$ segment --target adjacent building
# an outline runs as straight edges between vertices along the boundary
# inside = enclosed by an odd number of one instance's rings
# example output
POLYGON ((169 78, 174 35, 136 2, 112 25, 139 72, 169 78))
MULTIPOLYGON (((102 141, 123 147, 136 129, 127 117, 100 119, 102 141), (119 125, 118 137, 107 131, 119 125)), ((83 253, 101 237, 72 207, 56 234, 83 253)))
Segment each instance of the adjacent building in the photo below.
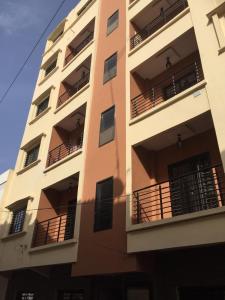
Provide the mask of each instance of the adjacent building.
POLYGON ((224 174, 225 158, 225 1, 219 0, 81 0, 71 13, 62 21, 48 38, 24 134, 8 192, 4 195, 1 206, 0 269, 5 289, 0 290, 0 299, 116 300, 165 300, 207 299, 222 300, 225 296, 225 178, 224 174))

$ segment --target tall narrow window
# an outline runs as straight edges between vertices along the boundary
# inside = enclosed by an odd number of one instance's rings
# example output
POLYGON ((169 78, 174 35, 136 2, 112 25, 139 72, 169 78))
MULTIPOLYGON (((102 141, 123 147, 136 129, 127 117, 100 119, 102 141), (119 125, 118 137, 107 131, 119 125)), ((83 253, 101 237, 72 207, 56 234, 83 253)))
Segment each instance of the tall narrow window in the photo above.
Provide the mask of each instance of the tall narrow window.
POLYGON ((42 101, 41 102, 41 103, 37 105, 37 111, 36 116, 40 115, 41 113, 47 109, 49 102, 49 96, 47 97, 42 101))
POLYGON ((117 53, 114 54, 109 58, 105 61, 104 68, 104 83, 105 83, 111 79, 116 76, 117 72, 117 53))
POLYGON ((37 145, 30 150, 28 151, 27 152, 25 163, 24 167, 25 165, 25 167, 36 161, 38 158, 39 150, 40 146, 39 144, 37 145))
POLYGON ((56 68, 57 63, 57 59, 56 59, 48 65, 45 70, 45 76, 46 76, 52 71, 56 68))
POLYGON ((110 17, 109 18, 107 24, 107 33, 108 35, 112 32, 118 27, 119 21, 119 12, 118 10, 110 17))
POLYGON ((102 113, 101 118, 100 131, 99 144, 100 146, 105 144, 108 143, 114 139, 115 129, 115 122, 114 118, 115 112, 115 107, 113 107, 102 113))
POLYGON ((94 231, 99 231, 103 230, 110 229, 112 228, 113 210, 113 178, 110 178, 96 184, 96 191, 95 212, 95 216, 94 231))
POLYGON ((13 215, 11 224, 9 234, 14 234, 22 231, 25 219, 26 211, 26 206, 13 210, 13 215))

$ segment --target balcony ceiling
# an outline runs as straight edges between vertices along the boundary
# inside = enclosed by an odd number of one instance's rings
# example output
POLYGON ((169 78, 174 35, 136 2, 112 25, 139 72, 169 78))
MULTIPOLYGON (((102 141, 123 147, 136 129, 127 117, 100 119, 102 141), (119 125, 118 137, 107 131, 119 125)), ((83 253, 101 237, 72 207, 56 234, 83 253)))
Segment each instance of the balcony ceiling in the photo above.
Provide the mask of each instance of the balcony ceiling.
POLYGON ((75 70, 63 81, 72 86, 80 80, 83 72, 87 73, 90 72, 91 64, 91 56, 90 56, 75 70))
POLYGON ((154 0, 138 14, 133 21, 136 24, 139 29, 143 29, 143 28, 157 17, 160 15, 160 9, 163 8, 165 10, 170 6, 178 0, 154 0))
POLYGON ((160 150, 177 143, 177 138, 179 133, 181 135, 181 139, 184 140, 209 130, 209 129, 213 128, 213 123, 210 112, 207 112, 187 122, 181 124, 176 127, 172 128, 171 129, 151 138, 138 145, 143 147, 147 149, 147 150, 156 151, 160 150))
POLYGON ((58 122, 57 127, 59 127, 65 130, 70 132, 76 129, 78 123, 78 121, 80 125, 83 125, 85 121, 86 106, 84 105, 81 107, 63 120, 59 123, 58 122))
POLYGON ((75 175, 69 177, 65 179, 54 184, 46 189, 46 191, 50 189, 52 190, 52 189, 60 192, 65 191, 71 188, 74 188, 78 186, 79 178, 79 174, 75 174, 75 175))
POLYGON ((142 78, 147 79, 151 79, 162 73, 166 71, 166 61, 168 56, 170 58, 170 62, 174 65, 186 57, 198 50, 197 44, 193 30, 189 30, 179 38, 162 50, 152 57, 151 57, 136 69, 134 71, 139 74, 142 78))

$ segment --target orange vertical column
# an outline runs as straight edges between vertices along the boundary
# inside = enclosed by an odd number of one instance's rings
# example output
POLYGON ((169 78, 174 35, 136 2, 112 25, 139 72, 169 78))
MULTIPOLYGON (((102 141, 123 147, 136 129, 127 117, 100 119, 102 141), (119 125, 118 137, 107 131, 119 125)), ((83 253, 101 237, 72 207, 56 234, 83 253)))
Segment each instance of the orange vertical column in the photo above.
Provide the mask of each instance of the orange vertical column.
POLYGON ((99 28, 95 28, 99 32, 98 36, 96 58, 94 74, 94 83, 92 104, 89 123, 89 127, 86 156, 84 186, 82 201, 79 247, 78 262, 74 264, 72 274, 76 276, 136 271, 136 257, 126 255, 126 199, 125 195, 126 175, 126 168, 125 164, 126 158, 126 123, 125 125, 126 111, 125 69, 126 63, 126 2, 119 0, 107 1, 109 0, 101 0, 100 7, 100 13, 99 28), (96 183, 110 177, 114 177, 114 191, 113 224, 112 229, 102 231, 94 232, 94 216, 96 188, 96 183), (115 105, 115 136, 114 140, 103 146, 99 147, 99 138, 101 113, 115 105), (103 82, 104 68, 104 61, 115 53, 117 53, 117 76, 105 83, 103 82), (114 14, 119 9, 119 26, 107 36, 107 21, 110 16, 114 14))

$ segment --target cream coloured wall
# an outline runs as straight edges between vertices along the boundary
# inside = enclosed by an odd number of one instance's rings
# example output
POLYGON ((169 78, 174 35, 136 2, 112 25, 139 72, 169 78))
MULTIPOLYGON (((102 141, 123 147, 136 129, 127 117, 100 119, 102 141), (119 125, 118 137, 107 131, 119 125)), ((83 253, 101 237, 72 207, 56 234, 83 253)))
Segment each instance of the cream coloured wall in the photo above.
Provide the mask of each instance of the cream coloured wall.
POLYGON ((60 109, 56 109, 60 83, 89 56, 92 55, 92 67, 94 67, 95 47, 95 39, 64 69, 64 61, 67 46, 82 29, 94 18, 97 23, 98 17, 99 1, 94 0, 78 18, 77 13, 80 9, 87 1, 82 0, 66 19, 64 34, 52 45, 48 42, 46 47, 46 51, 43 56, 42 67, 56 52, 58 56, 57 67, 47 78, 42 79, 43 74, 43 70, 40 70, 32 102, 26 126, 16 164, 15 171, 12 175, 12 187, 4 198, 4 202, 3 209, 7 212, 1 217, 0 250, 1 254, 0 261, 0 270, 2 271, 22 268, 27 267, 75 262, 77 257, 79 230, 80 210, 79 204, 76 213, 76 219, 74 239, 55 245, 40 247, 32 250, 31 245, 36 217, 36 210, 39 205, 40 194, 42 189, 57 182, 62 179, 79 172, 78 201, 81 195, 82 185, 84 175, 83 170, 85 159, 85 152, 89 114, 89 108, 92 96, 92 85, 93 77, 91 73, 89 84, 68 101, 69 102, 60 109), (86 116, 84 134, 83 147, 81 151, 71 155, 62 162, 57 163, 51 168, 46 169, 46 163, 51 135, 53 126, 84 104, 86 104, 86 116), (6 207, 12 204, 29 196, 26 219, 23 232, 8 237, 8 231, 12 216, 11 212, 7 211, 6 207), (28 145, 35 137, 40 137, 41 145, 37 164, 27 170, 23 170, 23 165, 25 157, 25 152, 22 147, 28 145), (44 92, 51 88, 51 93, 49 107, 48 111, 41 117, 34 121, 35 111, 35 100, 39 98, 44 92))
MULTIPOLYGON (((127 181, 126 192, 128 195, 132 193, 132 166, 131 147, 153 136, 158 135, 169 129, 195 117, 207 111, 211 112, 213 119, 213 124, 216 132, 219 149, 224 167, 225 165, 225 125, 224 121, 225 103, 225 90, 224 85, 225 71, 224 67, 225 63, 225 54, 218 38, 218 28, 215 28, 215 23, 212 19, 212 12, 217 11, 217 6, 223 4, 225 1, 199 0, 201 1, 188 0, 189 8, 187 9, 188 13, 165 30, 139 45, 136 50, 129 51, 130 26, 129 22, 152 1, 135 1, 131 4, 127 1, 128 16, 127 23, 127 71, 126 75, 127 105, 126 121, 127 127, 127 152, 126 156, 127 172, 127 181), (174 102, 172 98, 166 103, 160 105, 133 120, 130 117, 130 72, 144 62, 148 57, 153 56, 160 48, 165 46, 167 42, 174 40, 182 34, 182 30, 185 30, 193 26, 195 33, 205 78, 202 85, 193 87, 194 90, 178 95, 179 100, 174 102)), ((128 252, 136 252, 187 246, 211 243, 224 242, 224 209, 218 209, 219 213, 214 212, 211 216, 198 215, 192 220, 190 216, 186 216, 181 222, 172 223, 162 222, 155 226, 150 224, 143 225, 131 225, 131 201, 128 196, 127 205, 127 222, 128 244, 128 252), (182 239, 182 235, 185 236, 186 242, 182 239), (196 230, 199 234, 193 235, 196 230)))

